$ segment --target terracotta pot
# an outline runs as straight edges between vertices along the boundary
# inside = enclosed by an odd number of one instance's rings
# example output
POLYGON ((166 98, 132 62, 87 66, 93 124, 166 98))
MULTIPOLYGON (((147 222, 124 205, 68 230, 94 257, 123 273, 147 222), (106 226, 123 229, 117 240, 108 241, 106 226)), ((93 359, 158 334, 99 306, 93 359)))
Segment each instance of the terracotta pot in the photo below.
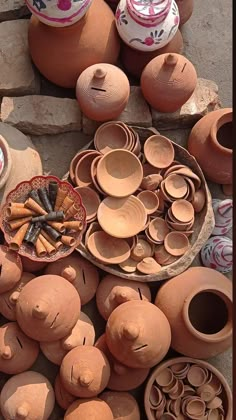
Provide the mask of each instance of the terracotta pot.
POLYGON ((137 368, 149 368, 160 362, 164 357, 169 349, 171 338, 171 333, 169 324, 166 317, 162 311, 156 311, 155 305, 144 301, 131 301, 122 304, 115 309, 110 316, 107 322, 106 329, 106 341, 110 351, 120 362, 130 367, 137 368))
POLYGON ((179 10, 180 21, 180 25, 182 25, 186 23, 190 18, 192 15, 194 7, 194 0, 176 0, 177 5, 179 10))
POLYGON ((47 263, 46 262, 34 261, 33 261, 26 257, 22 256, 21 255, 22 266, 23 264, 23 269, 25 272, 34 273, 44 269, 47 265, 47 263))
POLYGON ((121 45, 121 61, 127 73, 137 78, 141 77, 142 72, 147 64, 154 58, 162 54, 169 53, 181 53, 183 48, 183 38, 181 32, 177 30, 176 34, 168 44, 162 48, 151 52, 147 51, 143 52, 132 48, 123 42, 121 45))
POLYGON ((232 184, 232 149, 233 145, 232 122, 232 108, 224 108, 209 113, 198 121, 192 129, 188 141, 188 151, 195 157, 208 180, 221 184, 232 184), (212 159, 208 159, 210 155, 212 159))
POLYGON ((70 283, 60 276, 52 275, 43 275, 32 280, 25 286, 20 295, 16 305, 16 313, 17 321, 24 332, 30 337, 39 341, 53 341, 61 339, 72 330, 78 319, 80 314, 80 297, 76 290, 70 283))
POLYGON ((16 303, 22 290, 26 284, 34 278, 36 276, 30 273, 23 272, 20 280, 13 288, 8 291, 4 293, 0 294, 0 312, 5 318, 9 320, 14 321, 16 320, 16 303))
POLYGON ((169 321, 172 333, 171 340, 171 347, 180 353, 187 356, 205 359, 212 357, 225 351, 231 346, 232 334, 232 282, 223 275, 212 269, 201 267, 193 267, 168 281, 159 289, 155 299, 155 305, 165 314, 169 321), (178 294, 175 293, 178 288, 178 294))
POLYGON ((59 373, 56 377, 54 385, 55 398, 56 398, 57 403, 63 410, 67 410, 71 404, 75 401, 76 397, 72 395, 68 392, 66 390, 62 383, 60 378, 60 374, 59 373))
POLYGON ((102 0, 94 0, 86 15, 80 20, 71 26, 64 28, 56 28, 45 25, 32 15, 29 27, 29 48, 32 59, 39 71, 50 81, 62 87, 75 88, 78 77, 86 68, 94 64, 101 63, 106 63, 115 64, 119 54, 120 44, 117 32, 113 13, 107 4, 102 0))
POLYGON ((20 279, 22 274, 22 265, 20 256, 16 252, 9 250, 6 246, 0 245, 0 269, 1 267, 0 276, 0 294, 6 292, 11 289, 16 285, 20 279))
POLYGON ((137 300, 151 301, 151 295, 150 290, 148 285, 140 282, 131 281, 125 280, 113 275, 106 275, 102 280, 99 285, 96 294, 96 299, 97 307, 101 315, 106 321, 114 309, 121 304, 128 301, 137 300))
POLYGON ((99 397, 108 404, 112 412, 114 419, 119 420, 140 420, 140 411, 137 402, 134 397, 130 394, 126 392, 112 392, 103 392, 99 397))
POLYGON ((76 252, 71 255, 47 266, 44 273, 47 274, 58 275, 63 277, 71 283, 75 287, 78 292, 80 296, 81 301, 81 305, 84 305, 90 301, 94 296, 98 287, 99 279, 98 269, 89 262, 82 257, 76 252))
POLYGON ((84 420, 89 418, 99 420, 113 420, 113 415, 111 410, 107 403, 97 398, 92 399, 81 399, 77 400, 73 403, 71 405, 68 409, 65 414, 64 420, 84 420))
POLYGON ((157 57, 150 61, 144 69, 141 78, 141 87, 143 95, 149 104, 155 109, 161 112, 174 112, 181 108, 181 107, 191 96, 197 84, 197 76, 196 71, 192 63, 182 55, 177 54, 167 53, 157 57))
POLYGON ((80 346, 71 350, 63 359, 60 370, 60 375, 62 383, 66 390, 73 395, 83 398, 91 398, 96 396, 104 390, 108 383, 110 375, 110 366, 105 354, 94 346, 80 346))
POLYGON ((19 419, 36 419, 47 420, 53 411, 55 400, 53 388, 47 378, 39 373, 31 371, 28 371, 14 376, 9 379, 4 386, 1 392, 1 410, 4 418, 19 419))

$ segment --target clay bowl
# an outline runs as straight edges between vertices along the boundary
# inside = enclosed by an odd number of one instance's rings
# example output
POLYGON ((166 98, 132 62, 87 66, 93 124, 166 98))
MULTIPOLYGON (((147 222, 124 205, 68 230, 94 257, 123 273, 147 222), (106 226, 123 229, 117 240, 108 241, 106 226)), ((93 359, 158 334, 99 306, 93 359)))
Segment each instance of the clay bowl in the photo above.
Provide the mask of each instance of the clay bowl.
POLYGON ((189 248, 190 246, 189 241, 187 236, 186 236, 181 232, 172 231, 165 236, 164 241, 164 246, 167 252, 173 256, 179 257, 180 256, 184 255, 189 248))
POLYGON ((91 186, 93 183, 91 175, 91 166, 94 159, 98 156, 100 156, 100 152, 92 151, 85 155, 80 158, 76 165, 75 172, 75 182, 77 186, 82 187, 91 186))
POLYGON ((97 167, 98 163, 102 156, 102 155, 95 157, 93 161, 92 160, 91 169, 91 176, 93 184, 93 185, 100 194, 105 195, 107 194, 101 189, 101 188, 98 183, 97 178, 97 167))
POLYGON ((12 160, 10 152, 10 149, 7 143, 7 142, 1 134, 0 136, 0 189, 4 186, 10 174, 11 169, 12 165, 12 160))
POLYGON ((169 232, 169 229, 167 224, 164 219, 157 217, 151 221, 148 227, 149 236, 157 243, 161 244, 162 243, 163 243, 166 236, 169 232))
POLYGON ((22 182, 15 187, 8 195, 4 204, 1 210, 0 219, 0 226, 4 234, 5 241, 9 244, 16 232, 16 230, 10 230, 7 220, 7 210, 11 202, 24 202, 28 197, 29 192, 34 189, 37 189, 41 187, 48 187, 50 181, 57 182, 60 188, 67 192, 68 197, 73 200, 78 210, 76 214, 73 216, 73 220, 82 222, 82 227, 80 231, 69 231, 69 235, 75 239, 75 242, 73 246, 64 245, 52 255, 47 255, 40 257, 36 254, 35 248, 23 242, 18 251, 19 255, 26 257, 32 261, 48 263, 67 256, 73 252, 77 248, 81 241, 86 227, 86 212, 81 200, 80 196, 74 189, 70 183, 66 181, 62 181, 56 177, 52 176, 35 176, 31 180, 22 182))
POLYGON ((184 178, 184 177, 181 176, 177 174, 173 173, 174 174, 171 174, 165 179, 163 183, 164 183, 165 190, 169 196, 175 199, 177 199, 184 198, 188 192, 188 185, 184 178))
POLYGON ((194 218, 194 209, 191 203, 186 200, 182 199, 181 199, 174 202, 171 207, 171 211, 173 215, 179 222, 184 223, 190 223, 194 218))
POLYGON ((125 240, 115 238, 102 231, 97 231, 89 236, 87 246, 92 255, 100 261, 106 264, 119 264, 128 259, 130 255, 130 248, 128 244, 125 240))
POLYGON ((77 188, 73 189, 79 193, 82 200, 82 204, 84 205, 86 212, 86 220, 87 222, 91 221, 95 216, 96 218, 98 208, 100 203, 100 199, 97 193, 92 188, 88 187, 75 187, 77 188))
POLYGON ((97 179, 100 186, 108 195, 115 197, 126 197, 136 191, 142 182, 143 174, 142 166, 138 158, 131 152, 127 150, 117 149, 109 152, 100 159, 97 166, 97 179))
POLYGON ((125 128, 121 125, 116 122, 108 122, 110 123, 105 123, 100 126, 97 130, 94 137, 94 144, 97 151, 104 155, 112 150, 117 149, 126 149, 129 143, 129 136, 125 128))
POLYGON ((146 210, 146 212, 148 215, 153 213, 158 209, 159 205, 159 200, 157 196, 154 192, 147 190, 143 191, 141 191, 137 196, 139 199, 143 204, 146 210))
POLYGON ((75 184, 75 169, 77 164, 82 157, 94 151, 93 149, 89 149, 87 150, 82 150, 75 155, 70 164, 69 171, 70 177, 72 182, 75 184))
MULTIPOLYGON (((221 394, 217 396, 222 400, 223 408, 225 413, 223 418, 226 420, 232 420, 232 392, 225 378, 216 368, 206 361, 184 357, 176 357, 163 362, 155 367, 147 382, 144 397, 144 403, 146 415, 148 420, 155 420, 158 418, 162 418, 161 416, 156 417, 156 413, 157 407, 153 407, 152 401, 156 401, 158 396, 159 405, 161 386, 156 383, 156 378, 162 378, 167 381, 168 377, 162 372, 167 372, 168 370, 172 370, 172 367, 182 365, 187 367, 187 369, 183 376, 185 379, 192 367, 202 370, 202 377, 205 371, 214 376, 221 386, 221 394), (154 395, 153 390, 154 386, 157 390, 154 395)), ((196 412, 202 409, 203 404, 197 402, 200 399, 197 393, 197 388, 188 385, 184 385, 184 393, 181 399, 180 405, 184 412, 192 411, 196 412), (190 401, 197 401, 194 403, 190 403, 190 401), (192 391, 195 391, 194 396, 192 391)), ((198 417, 193 415, 191 418, 208 419, 203 414, 198 417)), ((194 379, 195 381, 200 378, 199 371, 194 379)), ((173 373, 178 377, 178 372, 177 374, 173 368, 173 373)), ((163 420, 166 419, 171 419, 171 417, 163 417, 163 420)), ((174 408, 173 401, 170 407, 174 408)), ((177 415, 172 418, 181 418, 177 415)), ((164 411, 167 412, 165 403, 164 411)), ((167 399, 169 394, 165 394, 167 399)), ((217 418, 216 416, 211 418, 217 418)))
POLYGON ((171 141, 167 138, 158 134, 159 135, 154 135, 150 137, 145 141, 144 146, 144 153, 147 160, 152 166, 162 169, 167 167, 173 162, 175 153, 174 148, 171 141))
POLYGON ((160 169, 157 168, 151 165, 147 162, 143 164, 143 173, 144 177, 149 176, 147 175, 160 174, 160 169))
POLYGON ((131 150, 136 156, 140 156, 139 155, 141 151, 141 145, 138 133, 136 132, 131 128, 130 127, 130 131, 133 136, 134 142, 133 146, 131 150))
POLYGON ((125 198, 121 198, 107 197, 102 201, 98 209, 97 217, 100 225, 105 232, 112 236, 116 238, 129 238, 137 234, 142 231, 145 225, 147 218, 146 210, 142 202, 135 196, 131 195, 131 196, 125 198))

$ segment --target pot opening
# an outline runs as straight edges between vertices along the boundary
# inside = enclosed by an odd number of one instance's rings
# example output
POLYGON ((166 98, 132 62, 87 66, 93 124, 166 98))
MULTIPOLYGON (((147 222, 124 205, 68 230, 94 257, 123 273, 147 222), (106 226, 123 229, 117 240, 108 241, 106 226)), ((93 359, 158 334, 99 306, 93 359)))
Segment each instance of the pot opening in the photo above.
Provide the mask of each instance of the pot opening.
POLYGON ((232 121, 224 124, 218 129, 217 134, 217 140, 219 144, 223 147, 230 149, 234 148, 233 147, 233 126, 232 121))
POLYGON ((216 334, 224 328, 228 321, 229 316, 227 306, 223 299, 218 295, 214 293, 210 292, 201 292, 194 296, 189 305, 188 311, 189 319, 193 327, 199 332, 205 334, 216 334))

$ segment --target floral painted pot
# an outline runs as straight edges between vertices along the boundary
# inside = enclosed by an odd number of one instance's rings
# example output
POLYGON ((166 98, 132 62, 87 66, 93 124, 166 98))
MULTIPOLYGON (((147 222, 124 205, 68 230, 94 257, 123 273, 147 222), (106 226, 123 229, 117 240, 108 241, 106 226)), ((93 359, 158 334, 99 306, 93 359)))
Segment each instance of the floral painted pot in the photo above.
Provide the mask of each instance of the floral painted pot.
POLYGON ((214 236, 209 239, 201 250, 201 259, 204 266, 207 267, 212 268, 224 274, 228 273, 232 271, 233 257, 233 252, 232 241, 230 238, 223 236, 214 236))
POLYGON ((131 47, 141 51, 153 51, 163 47, 169 43, 176 33, 179 25, 179 12, 175 0, 120 0, 115 14, 117 29, 120 36, 125 43, 131 47))
POLYGON ((212 202, 215 220, 215 226, 212 232, 212 235, 224 235, 232 228, 233 222, 233 203, 232 199, 218 200, 220 199, 213 199, 212 202))
POLYGON ((73 24, 79 20, 83 17, 90 6, 93 0, 25 0, 26 4, 29 9, 39 20, 47 25, 58 27, 63 27, 68 26, 73 24))

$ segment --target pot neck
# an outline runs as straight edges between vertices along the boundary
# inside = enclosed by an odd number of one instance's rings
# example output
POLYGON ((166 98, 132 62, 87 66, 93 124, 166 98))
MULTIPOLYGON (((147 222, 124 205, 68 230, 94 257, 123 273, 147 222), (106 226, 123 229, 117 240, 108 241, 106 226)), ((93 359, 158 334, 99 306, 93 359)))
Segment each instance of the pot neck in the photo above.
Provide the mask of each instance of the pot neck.
POLYGON ((68 26, 59 27, 47 25, 41 21, 40 24, 43 25, 48 32, 52 32, 57 33, 57 35, 63 34, 64 33, 68 34, 70 33, 77 32, 79 28, 85 24, 87 19, 88 19, 90 12, 90 7, 82 18, 73 24, 68 26))
POLYGON ((220 151, 226 155, 231 156, 232 154, 232 149, 227 148, 221 145, 218 140, 217 135, 221 127, 226 124, 232 122, 232 110, 230 107, 227 112, 224 114, 212 124, 210 132, 209 139, 212 145, 220 151))
POLYGON ((172 0, 154 0, 149 2, 142 0, 126 0, 127 10, 132 20, 144 27, 151 27, 155 26, 165 20, 170 10, 172 0))

